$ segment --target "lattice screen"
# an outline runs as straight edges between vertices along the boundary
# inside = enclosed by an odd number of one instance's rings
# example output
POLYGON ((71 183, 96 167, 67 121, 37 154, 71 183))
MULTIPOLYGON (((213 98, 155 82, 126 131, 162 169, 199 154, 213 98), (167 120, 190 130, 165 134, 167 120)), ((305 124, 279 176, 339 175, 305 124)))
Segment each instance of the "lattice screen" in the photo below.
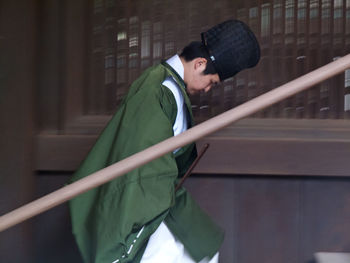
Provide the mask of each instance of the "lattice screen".
MULTIPOLYGON (((258 37, 262 50, 262 56, 258 67, 240 73, 233 78, 226 81, 217 88, 206 94, 201 94, 192 98, 194 114, 199 122, 235 106, 325 64, 350 51, 350 0, 305 0, 243 1, 221 0, 212 1, 206 0, 179 1, 161 0, 118 0, 95 0, 91 8, 90 53, 89 95, 86 101, 86 112, 92 114, 109 114, 114 112, 118 104, 127 91, 130 84, 144 69, 180 51, 189 41, 200 40, 200 33, 215 24, 230 18, 236 18, 248 23, 258 37)), ((346 72, 306 91, 271 107, 255 115, 255 117, 266 118, 350 118, 350 72, 346 72)))

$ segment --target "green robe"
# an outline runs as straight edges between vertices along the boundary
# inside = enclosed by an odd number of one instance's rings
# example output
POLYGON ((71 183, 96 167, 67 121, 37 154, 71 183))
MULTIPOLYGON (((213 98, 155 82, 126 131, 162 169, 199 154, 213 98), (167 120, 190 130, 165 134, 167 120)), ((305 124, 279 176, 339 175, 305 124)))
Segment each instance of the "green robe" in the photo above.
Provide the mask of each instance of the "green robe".
MULTIPOLYGON (((183 147, 175 154, 169 153, 112 181, 78 196, 70 201, 70 207, 73 230, 78 246, 85 262, 111 263, 116 262, 139 262, 141 258, 150 236, 157 228, 163 220, 173 234, 181 241, 194 259, 198 261, 207 256, 211 257, 218 251, 223 239, 223 233, 199 207, 183 187, 175 193, 174 189, 179 179, 185 172, 193 161, 196 155, 195 144, 190 144, 183 147)), ((169 65, 163 63, 147 70, 134 82, 120 107, 103 131, 92 149, 72 178, 71 182, 75 181, 173 136, 173 126, 177 112, 176 100, 170 90, 161 84, 167 77, 172 76, 181 88, 185 101, 190 121, 189 127, 193 126, 193 120, 190 102, 185 90, 185 83, 169 65)))

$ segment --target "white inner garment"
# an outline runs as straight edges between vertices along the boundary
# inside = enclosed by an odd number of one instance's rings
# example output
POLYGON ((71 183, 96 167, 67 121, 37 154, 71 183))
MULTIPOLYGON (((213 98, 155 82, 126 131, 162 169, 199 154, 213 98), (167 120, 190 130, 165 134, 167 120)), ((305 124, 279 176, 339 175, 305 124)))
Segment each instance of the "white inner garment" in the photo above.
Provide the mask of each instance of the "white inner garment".
MULTIPOLYGON (((175 136, 187 130, 188 126, 186 111, 185 107, 186 107, 181 89, 176 82, 172 77, 169 77, 165 80, 164 80, 162 84, 168 88, 172 93, 173 94, 176 101, 177 109, 177 113, 175 122, 173 126, 174 137, 175 136)), ((166 61, 178 74, 182 79, 184 75, 184 69, 181 61, 178 55, 175 55, 166 61)), ((175 153, 180 149, 177 149, 173 151, 175 153)))

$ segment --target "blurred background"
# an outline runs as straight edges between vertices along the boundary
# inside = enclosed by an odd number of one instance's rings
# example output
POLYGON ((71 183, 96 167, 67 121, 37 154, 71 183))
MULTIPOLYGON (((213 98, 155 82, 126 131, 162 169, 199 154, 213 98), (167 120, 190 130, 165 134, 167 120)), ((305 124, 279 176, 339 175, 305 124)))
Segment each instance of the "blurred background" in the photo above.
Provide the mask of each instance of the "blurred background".
MULTIPOLYGON (((2 214, 63 186, 82 160, 101 131, 118 107, 130 84, 145 69, 181 51, 188 42, 200 40, 200 33, 227 19, 235 18, 246 22, 256 34, 261 46, 261 60, 257 67, 242 72, 207 93, 191 97, 195 119, 199 123, 349 53, 350 49, 350 0, 239 0, 190 0, 186 1, 152 0, 74 0, 0 0, 0 213, 2 214)), ((220 263, 233 262, 305 263, 315 262, 314 253, 322 251, 335 252, 350 252, 350 69, 306 91, 289 98, 198 142, 198 147, 208 142, 212 145, 186 185, 201 205, 226 231, 226 237, 221 253, 220 263)), ((81 262, 70 228, 68 209, 65 204, 0 233, 0 262, 81 262)))

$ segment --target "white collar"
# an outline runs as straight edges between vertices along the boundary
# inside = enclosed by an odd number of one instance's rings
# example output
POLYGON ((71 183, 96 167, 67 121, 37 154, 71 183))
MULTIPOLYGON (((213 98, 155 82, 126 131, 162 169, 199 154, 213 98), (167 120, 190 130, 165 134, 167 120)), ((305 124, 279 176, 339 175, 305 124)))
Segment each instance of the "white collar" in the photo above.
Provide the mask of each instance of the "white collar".
POLYGON ((165 61, 168 64, 175 70, 182 79, 184 79, 184 68, 180 58, 178 55, 175 55, 172 57, 165 61))

